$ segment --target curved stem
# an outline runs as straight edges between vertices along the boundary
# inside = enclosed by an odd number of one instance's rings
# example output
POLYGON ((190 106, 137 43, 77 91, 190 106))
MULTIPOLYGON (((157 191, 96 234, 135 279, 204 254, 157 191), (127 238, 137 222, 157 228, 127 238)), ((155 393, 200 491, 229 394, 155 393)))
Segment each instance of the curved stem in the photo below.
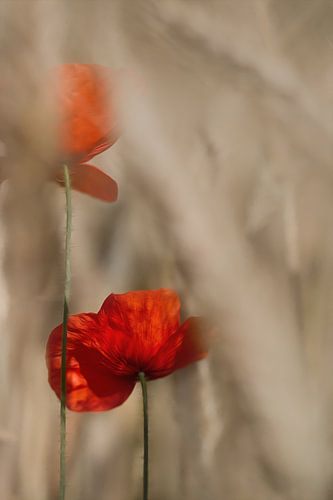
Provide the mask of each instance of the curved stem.
POLYGON ((144 443, 144 450, 143 473, 143 500, 148 500, 148 457, 149 453, 148 438, 148 404, 147 387, 147 383, 146 378, 144 372, 139 372, 139 379, 141 384, 143 400, 143 411, 144 421, 143 425, 144 443))
POLYGON ((71 186, 71 183, 68 166, 64 164, 64 180, 66 199, 66 225, 65 248, 65 272, 64 295, 63 320, 62 327, 61 360, 61 395, 60 418, 60 465, 59 488, 59 500, 65 500, 66 472, 66 360, 67 338, 68 306, 70 293, 71 273, 70 250, 72 226, 71 186))

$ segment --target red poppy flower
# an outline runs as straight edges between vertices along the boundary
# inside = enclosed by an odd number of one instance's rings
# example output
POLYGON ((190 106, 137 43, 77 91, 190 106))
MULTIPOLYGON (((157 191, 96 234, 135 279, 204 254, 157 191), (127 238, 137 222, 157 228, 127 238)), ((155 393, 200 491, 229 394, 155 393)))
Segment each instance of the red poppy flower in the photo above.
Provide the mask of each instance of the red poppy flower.
MULTIPOLYGON (((67 163, 70 167, 72 188, 100 199, 111 202, 117 199, 118 190, 117 183, 108 175, 96 167, 87 163, 93 157, 109 148, 117 139, 116 125, 111 92, 112 82, 111 70, 103 66, 88 64, 64 64, 59 67, 56 74, 58 98, 60 113, 60 137, 62 156, 62 161, 67 163)), ((63 185, 63 172, 60 168, 56 177, 57 182, 63 185)))
MULTIPOLYGON (((57 108, 59 112, 59 153, 58 166, 53 179, 60 184, 64 185, 63 168, 65 162, 70 169, 72 188, 102 200, 110 202, 115 201, 118 195, 118 187, 116 182, 107 174, 95 166, 88 163, 93 157, 109 148, 118 139, 111 92, 113 80, 113 76, 110 69, 99 65, 83 64, 63 64, 52 75, 52 82, 56 84, 51 86, 51 98, 56 97, 57 108)), ((0 184, 6 177, 6 173, 0 170, 0 184)))
MULTIPOLYGON (((67 408, 76 411, 102 411, 111 409, 121 404, 129 397, 138 379, 139 372, 144 372, 148 380, 166 376, 176 370, 207 356, 207 350, 200 319, 195 317, 190 318, 180 325, 180 303, 176 293, 168 288, 150 291, 136 291, 123 294, 111 294, 104 302, 98 313, 86 313, 70 316, 68 323, 67 348, 67 408)), ((58 325, 51 333, 47 343, 46 356, 49 375, 49 383, 59 398, 61 393, 61 379, 60 374, 62 325, 58 325)))

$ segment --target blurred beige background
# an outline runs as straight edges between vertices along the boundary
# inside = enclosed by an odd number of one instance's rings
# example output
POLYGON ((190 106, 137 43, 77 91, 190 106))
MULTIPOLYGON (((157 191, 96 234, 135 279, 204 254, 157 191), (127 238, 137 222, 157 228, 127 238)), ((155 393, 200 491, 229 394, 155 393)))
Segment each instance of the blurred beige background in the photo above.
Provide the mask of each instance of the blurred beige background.
MULTIPOLYGON (((1 185, 0 366, 0 494, 3 500, 52 500, 57 498, 59 404, 48 385, 44 357, 45 343, 51 329, 62 320, 64 193, 59 187, 45 182, 55 157, 54 123, 46 95, 45 71, 62 62, 100 63, 124 71, 117 90, 122 136, 116 145, 95 160, 120 182, 120 200, 112 206, 74 193, 74 211, 72 312, 96 311, 107 294, 131 289, 172 287, 183 297, 184 314, 205 314, 217 325, 218 335, 208 360, 150 384, 151 500, 328 500, 333 498, 333 421, 333 230, 333 2, 329 0, 228 0, 0 1, 0 167, 11 173, 11 181, 1 185)), ((141 402, 139 388, 121 408, 103 414, 68 414, 68 500, 139 500, 141 492, 141 402)))

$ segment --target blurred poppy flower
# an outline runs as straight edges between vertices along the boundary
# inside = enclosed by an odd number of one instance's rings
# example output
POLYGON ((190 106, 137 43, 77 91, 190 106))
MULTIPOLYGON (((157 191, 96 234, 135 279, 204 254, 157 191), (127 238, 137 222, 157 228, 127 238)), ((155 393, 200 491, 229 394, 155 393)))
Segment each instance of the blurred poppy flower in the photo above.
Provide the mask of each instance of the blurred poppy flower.
MULTIPOLYGON (((59 103, 60 137, 60 149, 62 153, 62 163, 67 163, 70 168, 72 188, 102 200, 111 202, 117 199, 118 190, 117 183, 103 171, 87 162, 95 156, 109 148, 117 139, 116 125, 111 92, 112 86, 112 77, 111 70, 103 66, 88 64, 63 64, 57 70, 56 78, 57 84, 57 98, 59 103)), ((63 170, 59 168, 56 174, 56 181, 63 185, 63 170)))
MULTIPOLYGON (((86 313, 70 316, 68 324, 67 349, 67 407, 75 411, 103 411, 111 409, 121 404, 129 397, 138 379, 139 372, 144 372, 148 380, 166 376, 178 369, 207 356, 207 349, 200 318, 191 317, 180 325, 180 302, 176 293, 168 289, 147 291, 136 291, 123 294, 112 294, 107 297, 98 313, 86 313)), ((60 378, 62 325, 58 325, 51 333, 47 343, 46 356, 50 385, 59 398, 61 390, 60 378)))
MULTIPOLYGON (((113 89, 115 76, 110 69, 102 66, 90 64, 62 64, 52 72, 49 84, 51 91, 50 99, 55 100, 55 108, 58 112, 59 129, 58 164, 52 179, 64 186, 63 165, 66 163, 70 169, 72 188, 102 200, 110 202, 116 201, 118 194, 118 186, 114 179, 97 167, 87 163, 95 156, 112 146, 118 137, 117 128, 115 118, 113 89)), ((9 173, 4 168, 0 168, 0 183, 6 179, 9 173)), ((6 154, 0 151, 0 156, 6 156, 6 154)))

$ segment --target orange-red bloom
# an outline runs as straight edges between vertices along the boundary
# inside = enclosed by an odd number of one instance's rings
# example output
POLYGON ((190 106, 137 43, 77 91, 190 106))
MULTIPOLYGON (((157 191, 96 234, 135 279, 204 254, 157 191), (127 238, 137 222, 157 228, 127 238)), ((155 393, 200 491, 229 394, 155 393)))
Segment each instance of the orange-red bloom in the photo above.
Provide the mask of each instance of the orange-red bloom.
MULTIPOLYGON (((58 96, 60 125, 59 129, 60 137, 60 146, 63 162, 68 163, 71 172, 72 188, 103 200, 111 202, 116 200, 118 191, 117 184, 111 177, 96 167, 87 163, 91 158, 109 148, 117 139, 115 116, 111 94, 112 80, 111 70, 102 66, 89 64, 64 64, 59 67, 56 75, 58 96)), ((63 175, 60 168, 55 179, 63 185, 63 175)))
MULTIPOLYGON (((75 411, 102 411, 111 409, 123 403, 130 395, 138 379, 138 373, 143 371, 148 379, 154 379, 168 375, 176 370, 207 356, 207 348, 199 318, 191 317, 180 325, 180 303, 176 293, 168 288, 150 291, 136 291, 123 294, 112 294, 107 297, 98 313, 86 313, 70 316, 68 324, 67 349, 67 407, 75 411)), ((58 325, 51 333, 47 344, 46 357, 49 374, 49 383, 60 399, 61 385, 60 378, 62 325, 58 325)))
MULTIPOLYGON (((93 157, 109 148, 118 138, 117 128, 115 119, 114 100, 112 93, 114 86, 114 76, 110 69, 102 66, 89 64, 63 64, 52 73, 50 85, 50 98, 55 100, 59 121, 58 165, 53 179, 63 186, 64 182, 63 165, 65 162, 70 169, 72 188, 102 200, 110 202, 115 201, 118 195, 118 187, 116 182, 107 174, 95 166, 88 163, 93 157)), ((6 172, 0 171, 0 183, 6 179, 6 172)))

